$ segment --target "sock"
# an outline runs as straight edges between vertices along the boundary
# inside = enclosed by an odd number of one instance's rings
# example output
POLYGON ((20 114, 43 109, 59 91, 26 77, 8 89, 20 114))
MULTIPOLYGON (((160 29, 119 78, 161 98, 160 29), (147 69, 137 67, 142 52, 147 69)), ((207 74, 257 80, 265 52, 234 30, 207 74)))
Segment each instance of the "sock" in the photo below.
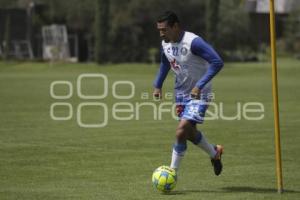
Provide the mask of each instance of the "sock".
POLYGON ((187 147, 186 143, 178 143, 176 142, 173 147, 172 156, 171 164, 170 167, 176 170, 178 170, 179 166, 181 161, 184 156, 185 152, 187 148, 187 147))
POLYGON ((207 141, 204 135, 199 131, 198 130, 195 141, 193 143, 197 146, 201 148, 203 150, 212 158, 214 158, 217 152, 216 151, 214 147, 215 146, 211 144, 207 142, 207 141))

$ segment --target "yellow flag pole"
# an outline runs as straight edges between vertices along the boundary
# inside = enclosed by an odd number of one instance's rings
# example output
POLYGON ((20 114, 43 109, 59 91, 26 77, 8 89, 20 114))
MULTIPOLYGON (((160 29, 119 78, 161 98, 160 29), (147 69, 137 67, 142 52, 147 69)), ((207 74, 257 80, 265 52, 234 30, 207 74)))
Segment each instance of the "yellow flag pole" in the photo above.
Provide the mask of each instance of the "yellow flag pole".
POLYGON ((276 40, 275 23, 274 4, 274 0, 270 0, 270 24, 271 46, 272 68, 272 86, 273 100, 274 118, 275 138, 276 160, 276 165, 277 185, 278 193, 282 193, 283 191, 282 173, 281 156, 280 134, 279 115, 278 94, 277 72, 276 50, 276 40))

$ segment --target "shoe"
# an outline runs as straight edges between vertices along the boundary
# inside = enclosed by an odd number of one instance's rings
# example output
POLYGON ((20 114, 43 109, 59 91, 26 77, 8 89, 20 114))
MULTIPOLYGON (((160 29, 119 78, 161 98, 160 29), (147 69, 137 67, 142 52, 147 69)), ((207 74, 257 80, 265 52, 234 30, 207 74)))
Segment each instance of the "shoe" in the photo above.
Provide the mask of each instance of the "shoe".
POLYGON ((211 162, 214 168, 214 172, 216 176, 217 174, 217 176, 221 174, 223 166, 221 161, 221 157, 223 152, 223 147, 221 145, 217 145, 214 147, 217 152, 215 157, 211 159, 211 162))

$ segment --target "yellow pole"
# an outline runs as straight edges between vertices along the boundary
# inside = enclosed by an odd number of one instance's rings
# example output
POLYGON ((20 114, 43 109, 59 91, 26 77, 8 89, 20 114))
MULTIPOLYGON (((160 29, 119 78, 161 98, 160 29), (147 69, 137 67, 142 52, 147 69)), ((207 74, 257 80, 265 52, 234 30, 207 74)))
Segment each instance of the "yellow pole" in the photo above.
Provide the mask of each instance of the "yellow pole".
POLYGON ((274 4, 274 0, 270 0, 270 25, 271 45, 272 67, 272 86, 273 100, 274 118, 275 138, 276 160, 276 165, 277 185, 278 193, 282 193, 283 191, 282 173, 281 156, 280 134, 279 116, 278 95, 277 71, 276 50, 276 40, 275 23, 274 4))

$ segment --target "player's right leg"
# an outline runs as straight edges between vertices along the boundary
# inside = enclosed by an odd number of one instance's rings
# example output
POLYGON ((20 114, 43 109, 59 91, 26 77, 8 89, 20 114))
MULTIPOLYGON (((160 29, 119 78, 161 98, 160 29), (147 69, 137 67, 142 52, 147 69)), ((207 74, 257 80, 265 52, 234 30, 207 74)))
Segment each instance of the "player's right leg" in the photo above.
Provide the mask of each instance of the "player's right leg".
POLYGON ((193 130, 193 124, 187 120, 181 120, 178 125, 177 129, 176 130, 176 141, 173 147, 171 164, 170 167, 176 170, 178 170, 180 163, 183 158, 187 148, 187 142, 186 144, 188 134, 193 130))

